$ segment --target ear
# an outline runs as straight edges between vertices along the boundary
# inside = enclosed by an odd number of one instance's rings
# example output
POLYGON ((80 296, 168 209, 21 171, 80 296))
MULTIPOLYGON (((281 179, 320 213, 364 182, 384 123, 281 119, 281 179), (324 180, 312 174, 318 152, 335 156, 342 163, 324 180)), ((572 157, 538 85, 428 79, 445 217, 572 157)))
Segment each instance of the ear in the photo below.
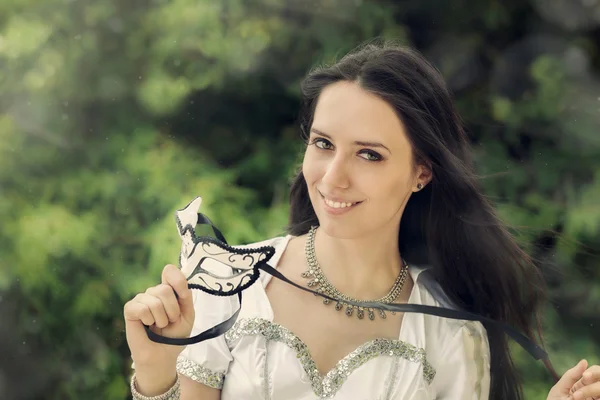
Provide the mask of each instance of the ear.
POLYGON ((419 191, 424 187, 431 182, 432 178, 432 169, 429 163, 422 162, 417 164, 415 169, 413 189, 413 193, 419 191), (419 184, 422 184, 421 188, 418 187, 419 184))

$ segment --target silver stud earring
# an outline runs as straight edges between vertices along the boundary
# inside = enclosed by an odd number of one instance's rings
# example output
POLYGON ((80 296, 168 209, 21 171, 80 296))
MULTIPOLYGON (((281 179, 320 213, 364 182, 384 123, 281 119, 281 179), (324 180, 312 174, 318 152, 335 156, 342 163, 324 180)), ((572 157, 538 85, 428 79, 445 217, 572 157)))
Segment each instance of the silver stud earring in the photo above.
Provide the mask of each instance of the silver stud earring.
POLYGON ((420 190, 423 188, 423 184, 422 183, 418 183, 417 185, 417 189, 420 190))

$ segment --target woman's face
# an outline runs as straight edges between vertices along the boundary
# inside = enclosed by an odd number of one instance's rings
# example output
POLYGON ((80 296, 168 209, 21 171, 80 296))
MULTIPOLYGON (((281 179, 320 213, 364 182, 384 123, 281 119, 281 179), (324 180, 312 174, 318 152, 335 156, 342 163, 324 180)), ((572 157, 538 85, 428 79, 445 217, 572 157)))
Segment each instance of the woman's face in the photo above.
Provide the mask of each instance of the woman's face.
POLYGON ((425 185, 430 179, 430 173, 424 166, 414 165, 411 147, 402 123, 390 105, 378 97, 364 90, 354 82, 343 81, 327 86, 322 92, 318 100, 303 163, 303 173, 308 186, 309 195, 321 227, 330 235, 342 238, 353 238, 376 230, 397 233, 402 213, 411 193, 416 190, 419 182, 425 185))

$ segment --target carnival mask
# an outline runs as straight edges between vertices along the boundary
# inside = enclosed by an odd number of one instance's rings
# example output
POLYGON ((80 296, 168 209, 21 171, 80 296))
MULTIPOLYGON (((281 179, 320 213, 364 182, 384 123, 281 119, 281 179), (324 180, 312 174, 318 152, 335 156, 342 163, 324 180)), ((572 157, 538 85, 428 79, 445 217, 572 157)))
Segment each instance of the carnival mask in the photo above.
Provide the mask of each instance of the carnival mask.
POLYGON ((182 246, 179 258, 179 267, 187 279, 190 288, 198 289, 217 296, 229 296, 239 293, 254 283, 259 278, 259 268, 267 263, 275 253, 275 249, 269 246, 252 249, 238 249, 227 245, 224 239, 218 240, 208 237, 196 237, 195 230, 199 216, 198 211, 202 202, 201 197, 197 197, 183 209, 176 212, 176 220, 179 233, 182 240, 182 246))

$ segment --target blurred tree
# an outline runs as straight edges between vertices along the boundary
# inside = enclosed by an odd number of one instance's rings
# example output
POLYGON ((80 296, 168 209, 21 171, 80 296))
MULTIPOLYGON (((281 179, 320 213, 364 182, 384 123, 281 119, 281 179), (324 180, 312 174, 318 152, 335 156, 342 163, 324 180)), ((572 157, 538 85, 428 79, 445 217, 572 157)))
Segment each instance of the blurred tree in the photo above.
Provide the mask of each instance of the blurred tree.
MULTIPOLYGON (((474 145, 477 165, 486 191, 525 246, 538 260, 549 281, 551 301, 546 322, 549 350, 558 369, 562 371, 582 357, 600 353, 596 326, 600 325, 600 273, 597 266, 600 249, 600 140, 597 134, 600 21, 582 17, 580 4, 571 9, 544 7, 544 0, 474 0, 405 2, 330 0, 176 1, 86 2, 71 0, 5 0, 0 3, 0 259, 0 312, 3 316, 0 341, 4 356, 0 362, 0 396, 13 399, 126 399, 129 356, 123 332, 122 304, 136 292, 156 282, 163 264, 174 262, 179 247, 172 213, 198 194, 204 197, 203 209, 223 230, 232 243, 250 242, 282 233, 286 222, 288 180, 298 163, 302 144, 297 139, 298 83, 313 64, 331 60, 369 38, 380 36, 416 46, 441 70, 455 94, 474 145), (565 25, 560 14, 575 16, 565 25)), ((544 399, 551 382, 540 366, 532 363, 517 350, 528 399, 544 399)))

